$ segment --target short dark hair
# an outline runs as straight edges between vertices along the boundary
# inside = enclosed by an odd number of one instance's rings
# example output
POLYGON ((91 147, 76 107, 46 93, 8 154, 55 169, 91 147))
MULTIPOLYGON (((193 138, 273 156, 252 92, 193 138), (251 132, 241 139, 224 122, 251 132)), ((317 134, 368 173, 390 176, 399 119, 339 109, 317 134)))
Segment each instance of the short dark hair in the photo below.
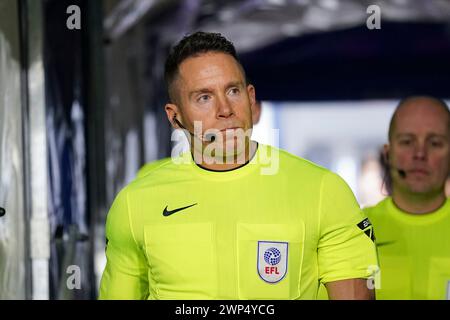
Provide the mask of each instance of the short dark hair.
POLYGON ((171 86, 177 75, 180 64, 189 57, 194 57, 206 52, 219 52, 231 55, 238 63, 244 75, 245 80, 245 73, 239 60, 233 43, 228 40, 219 33, 211 33, 199 31, 186 36, 175 45, 170 52, 165 64, 165 80, 169 96, 169 99, 174 100, 171 86))
POLYGON ((390 142, 392 138, 395 128, 395 122, 398 111, 402 106, 416 99, 427 99, 432 101, 443 108, 446 112, 448 116, 449 124, 450 127, 450 111, 448 106, 444 100, 442 99, 431 96, 423 95, 417 95, 415 96, 409 96, 400 100, 392 116, 389 124, 388 139, 390 142))

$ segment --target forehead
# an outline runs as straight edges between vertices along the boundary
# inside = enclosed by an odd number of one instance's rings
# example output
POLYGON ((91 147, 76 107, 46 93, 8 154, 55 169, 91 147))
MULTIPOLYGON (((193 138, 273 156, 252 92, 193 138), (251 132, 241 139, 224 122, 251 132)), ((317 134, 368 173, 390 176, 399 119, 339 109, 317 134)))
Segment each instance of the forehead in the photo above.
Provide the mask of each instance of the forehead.
POLYGON ((444 135, 448 134, 449 126, 449 116, 445 109, 436 103, 436 102, 424 99, 420 99, 416 101, 413 101, 401 107, 397 112, 395 122, 395 133, 398 134, 406 133, 419 134, 439 134, 444 135))
POLYGON ((230 55, 218 52, 207 52, 187 59, 182 62, 179 67, 179 80, 184 86, 195 87, 207 87, 212 85, 216 85, 220 83, 226 83, 230 81, 243 81, 244 76, 237 61, 230 55))

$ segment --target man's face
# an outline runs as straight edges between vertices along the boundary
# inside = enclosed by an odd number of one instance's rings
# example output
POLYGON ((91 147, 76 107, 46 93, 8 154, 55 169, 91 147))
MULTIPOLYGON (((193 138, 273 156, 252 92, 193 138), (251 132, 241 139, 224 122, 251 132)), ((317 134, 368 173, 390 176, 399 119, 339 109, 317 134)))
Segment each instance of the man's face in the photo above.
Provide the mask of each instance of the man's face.
POLYGON ((446 179, 449 173, 450 152, 449 143, 449 120, 446 111, 432 100, 424 98, 418 98, 409 102, 398 110, 395 121, 395 125, 388 150, 394 192, 403 192, 417 194, 435 194, 443 191, 446 179), (398 170, 403 170, 406 174, 403 178, 398 170))
MULTIPOLYGON (((252 128, 252 109, 255 103, 255 94, 253 86, 246 86, 244 76, 236 60, 228 54, 213 52, 209 52, 189 58, 180 63, 178 76, 173 84, 177 97, 177 104, 171 106, 179 115, 184 126, 194 133, 194 120, 202 123, 202 133, 208 130, 215 129, 220 130, 220 136, 216 140, 222 138, 224 149, 235 149, 236 139, 232 137, 237 131, 244 132, 252 128)), ((171 118, 170 112, 166 105, 166 110, 171 118)), ((203 146, 208 143, 203 142, 203 146)))

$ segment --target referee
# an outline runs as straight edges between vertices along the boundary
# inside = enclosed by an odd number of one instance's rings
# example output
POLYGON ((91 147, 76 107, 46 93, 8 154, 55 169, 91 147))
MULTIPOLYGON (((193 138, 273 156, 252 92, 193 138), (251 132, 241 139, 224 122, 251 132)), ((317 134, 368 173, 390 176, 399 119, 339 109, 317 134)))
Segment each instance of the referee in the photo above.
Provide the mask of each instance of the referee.
POLYGON ((391 120, 389 131, 389 144, 385 145, 384 154, 388 170, 389 184, 391 195, 375 206, 364 210, 369 216, 376 230, 378 251, 381 271, 379 287, 377 291, 377 299, 427 299, 450 300, 450 202, 445 195, 445 184, 450 172, 450 112, 445 102, 437 98, 425 96, 415 96, 404 99, 400 102, 391 120))
POLYGON ((339 176, 308 161, 271 146, 259 144, 251 139, 252 116, 255 106, 255 87, 246 83, 244 70, 238 60, 234 45, 219 34, 198 32, 184 38, 173 48, 166 62, 165 73, 170 101, 165 107, 168 118, 174 128, 184 129, 190 142, 190 151, 156 165, 147 173, 126 186, 117 196, 107 216, 106 228, 107 246, 106 250, 107 264, 101 279, 100 299, 316 299, 319 284, 324 283, 331 299, 374 299, 374 293, 367 284, 377 261, 371 224, 361 211, 350 189, 339 176))

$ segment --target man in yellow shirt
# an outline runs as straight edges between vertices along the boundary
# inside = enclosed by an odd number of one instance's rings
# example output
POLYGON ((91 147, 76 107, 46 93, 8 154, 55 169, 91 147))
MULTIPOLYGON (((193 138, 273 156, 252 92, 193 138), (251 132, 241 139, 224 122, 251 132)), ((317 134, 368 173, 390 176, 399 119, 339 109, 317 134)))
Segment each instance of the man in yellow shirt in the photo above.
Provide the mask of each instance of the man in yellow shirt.
POLYGON ((377 299, 450 299, 450 204, 445 195, 445 182, 449 174, 450 160, 450 119, 448 106, 442 100, 424 96, 408 97, 400 103, 391 120, 389 131, 389 143, 384 148, 385 160, 388 168, 390 196, 375 206, 364 210, 373 224, 375 232, 380 265, 380 281, 377 285, 377 299))
POLYGON ((168 118, 174 128, 184 128, 190 143, 190 151, 168 161, 162 161, 123 189, 116 198, 108 214, 106 226, 107 246, 107 264, 101 280, 100 299, 316 299, 319 283, 325 284, 332 299, 373 299, 374 292, 368 288, 367 281, 377 261, 371 225, 360 209, 350 189, 339 176, 310 162, 273 147, 260 144, 250 138, 255 101, 255 87, 246 83, 244 70, 239 62, 233 45, 219 34, 198 32, 184 38, 174 47, 166 63, 166 77, 170 100, 165 107, 168 118))

